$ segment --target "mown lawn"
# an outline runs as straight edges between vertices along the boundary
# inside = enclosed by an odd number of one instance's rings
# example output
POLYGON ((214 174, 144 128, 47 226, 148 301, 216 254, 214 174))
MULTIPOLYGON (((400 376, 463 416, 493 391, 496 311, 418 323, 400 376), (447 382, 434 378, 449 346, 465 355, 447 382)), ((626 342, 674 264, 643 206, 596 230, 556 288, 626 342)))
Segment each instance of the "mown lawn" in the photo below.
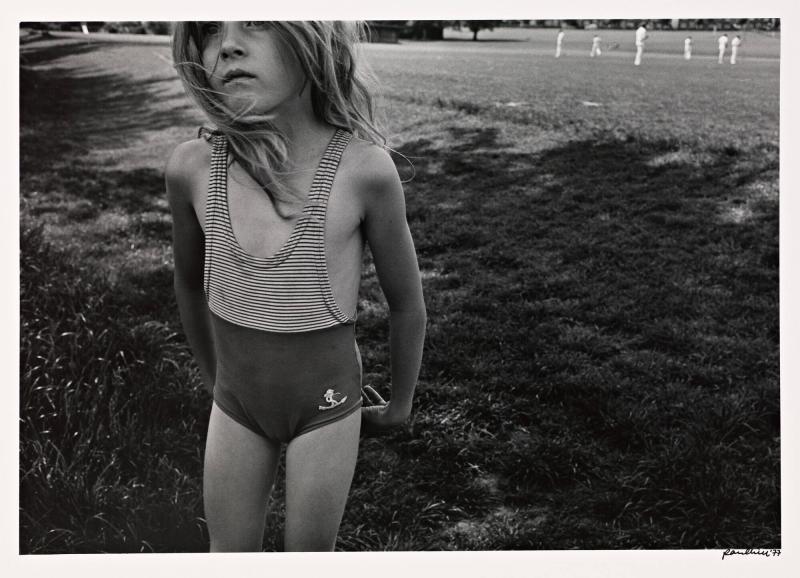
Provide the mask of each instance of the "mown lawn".
MULTIPOLYGON (((409 220, 418 250, 430 319, 425 356, 412 423, 386 438, 365 439, 337 548, 349 550, 780 547, 780 475, 778 281, 778 63, 769 40, 741 65, 720 67, 709 57, 686 62, 662 52, 636 70, 620 52, 596 61, 576 56, 556 61, 544 34, 536 41, 411 43, 364 48, 382 82, 386 129, 406 183, 409 220)), ((21 48, 21 264, 20 553, 204 551, 207 547, 201 500, 201 460, 210 399, 202 389, 182 335, 171 286, 170 219, 163 191, 163 162, 176 143, 194 137, 202 119, 187 102, 171 68, 167 47, 54 40, 28 43, 21 48)), ((367 257, 358 328, 367 381, 388 392, 386 308, 367 257)), ((264 549, 281 549, 283 490, 277 484, 264 549)))

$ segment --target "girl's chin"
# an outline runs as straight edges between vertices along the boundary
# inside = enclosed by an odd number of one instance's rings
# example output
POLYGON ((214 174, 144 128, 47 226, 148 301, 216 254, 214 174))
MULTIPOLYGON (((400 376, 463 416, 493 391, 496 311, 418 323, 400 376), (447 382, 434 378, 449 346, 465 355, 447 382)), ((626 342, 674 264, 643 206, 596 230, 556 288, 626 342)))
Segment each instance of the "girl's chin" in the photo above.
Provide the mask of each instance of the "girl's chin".
POLYGON ((257 98, 251 94, 241 94, 243 95, 229 96, 224 99, 225 104, 229 110, 235 114, 245 114, 246 116, 261 115, 267 115, 270 109, 259 102, 257 98))

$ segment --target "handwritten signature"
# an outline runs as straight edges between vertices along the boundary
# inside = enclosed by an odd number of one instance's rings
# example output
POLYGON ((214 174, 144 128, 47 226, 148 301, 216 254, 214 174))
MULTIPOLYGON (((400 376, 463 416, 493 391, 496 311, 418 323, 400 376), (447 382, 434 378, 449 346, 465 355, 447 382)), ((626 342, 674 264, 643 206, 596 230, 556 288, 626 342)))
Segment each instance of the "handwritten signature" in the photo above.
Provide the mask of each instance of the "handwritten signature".
POLYGON ((782 551, 778 549, 749 549, 738 550, 736 549, 725 549, 722 555, 723 561, 728 556, 742 555, 743 556, 749 556, 753 555, 767 557, 779 557, 782 551))

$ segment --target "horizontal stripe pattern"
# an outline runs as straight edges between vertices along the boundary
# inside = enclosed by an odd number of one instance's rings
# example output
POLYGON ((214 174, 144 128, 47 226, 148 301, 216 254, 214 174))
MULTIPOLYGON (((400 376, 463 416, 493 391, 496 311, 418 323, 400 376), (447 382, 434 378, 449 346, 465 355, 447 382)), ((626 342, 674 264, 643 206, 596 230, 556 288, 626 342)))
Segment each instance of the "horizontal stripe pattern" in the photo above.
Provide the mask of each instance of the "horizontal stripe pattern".
POLYGON ((223 134, 214 136, 205 219, 205 243, 204 288, 210 311, 232 323, 264 331, 292 333, 317 330, 354 322, 352 318, 343 313, 333 297, 328 274, 324 246, 327 203, 341 156, 352 135, 338 128, 325 151, 314 176, 307 202, 289 237, 281 248, 271 256, 261 257, 249 254, 240 246, 233 232, 228 209, 227 184, 227 141, 223 134))

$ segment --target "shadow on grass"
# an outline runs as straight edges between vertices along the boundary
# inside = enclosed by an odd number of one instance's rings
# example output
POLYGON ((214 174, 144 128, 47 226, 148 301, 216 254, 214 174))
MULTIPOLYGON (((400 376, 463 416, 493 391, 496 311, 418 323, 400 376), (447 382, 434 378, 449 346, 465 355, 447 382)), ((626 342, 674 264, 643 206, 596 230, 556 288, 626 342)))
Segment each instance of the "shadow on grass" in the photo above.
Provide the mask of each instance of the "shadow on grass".
MULTIPOLYGON (((494 128, 468 129, 451 127, 446 151, 427 141, 407 142, 402 148, 415 156, 417 176, 409 185, 409 214, 423 268, 436 269, 430 285, 432 317, 447 316, 464 307, 477 313, 500 315, 507 329, 531 322, 543 302, 571 304, 570 317, 633 341, 639 347, 676 355, 690 354, 696 344, 682 332, 690 325, 707 325, 710 332, 736 330, 739 337, 763 338, 777 347, 777 329, 778 215, 777 197, 762 196, 759 187, 777 179, 777 150, 752 155, 738 150, 682 151, 669 142, 609 142, 579 141, 536 155, 514 152, 494 128), (440 308, 437 296, 468 285, 465 297, 440 308), (735 221, 727 217, 732 207, 747 207, 747 218, 735 221), (488 294, 504 299, 504 307, 483 298, 488 294), (740 315, 742 307, 755 317, 746 321, 740 315), (744 302, 757 302, 765 307, 752 310, 744 302), (531 313, 519 317, 520 308, 531 313)), ((517 345, 529 354, 541 340, 528 334, 517 345)), ((464 354, 468 357, 481 353, 480 339, 464 354)))
POLYGON ((118 73, 88 73, 83 69, 45 65, 59 58, 94 52, 100 54, 111 45, 101 43, 83 44, 76 43, 39 47, 29 45, 21 57, 20 82, 20 101, 22 169, 23 175, 63 161, 72 163, 91 151, 85 142, 90 138, 99 139, 106 149, 125 149, 145 134, 186 124, 190 126, 196 121, 188 101, 174 90, 176 80, 174 75, 153 75, 145 79, 137 79, 122 71, 118 73))
POLYGON ((103 46, 96 43, 68 41, 59 41, 40 36, 23 43, 25 46, 21 47, 20 60, 20 64, 24 66, 34 66, 47 64, 53 61, 67 56, 92 52, 103 46))
MULTIPOLYGON (((779 544, 777 148, 697 150, 669 141, 643 141, 635 138, 577 141, 537 154, 520 153, 493 128, 450 127, 446 148, 423 138, 400 148, 417 159, 415 180, 407 185, 408 211, 425 281, 430 323, 418 408, 434 420, 457 415, 438 441, 419 437, 418 432, 398 445, 409 460, 424 456, 459 480, 458 468, 475 464, 497 487, 505 505, 519 508, 548 504, 564 516, 548 517, 537 528, 505 528, 515 532, 515 547, 720 547, 737 543, 779 544), (678 463, 676 446, 690 459, 678 463)), ((437 486, 444 500, 464 503, 463 488, 476 480, 462 479, 449 485, 462 493, 462 499, 437 486)), ((476 498, 475 512, 484 512, 492 502, 476 498)), ((466 534, 459 543, 492 546, 466 534)))
MULTIPOLYGON (((149 211, 155 211, 167 216, 169 212, 164 200, 164 177, 162 172, 147 167, 125 171, 119 170, 104 170, 88 163, 75 162, 49 174, 41 172, 23 177, 31 191, 26 197, 32 215, 55 214, 65 221, 79 222, 97 218, 107 211, 122 212, 134 217, 149 211)), ((170 241, 170 231, 162 226, 159 236, 165 242, 170 241)))
MULTIPOLYGON (((103 58, 103 51, 118 47, 112 44, 96 43, 72 42, 32 43, 26 46, 21 58, 20 83, 21 120, 20 145, 21 194, 24 212, 48 223, 50 235, 57 236, 61 245, 67 245, 77 258, 88 257, 90 263, 108 271, 111 279, 125 282, 126 276, 143 274, 140 267, 152 268, 143 255, 139 260, 118 254, 118 261, 101 262, 124 245, 141 247, 149 254, 166 251, 171 235, 169 213, 164 192, 164 180, 162 167, 132 166, 132 162, 142 162, 142 146, 165 148, 173 144, 159 134, 184 126, 192 127, 197 121, 173 74, 165 74, 156 66, 151 73, 146 65, 111 73, 99 73, 84 63, 103 58), (87 60, 68 60, 83 54, 87 60)), ((141 58, 156 58, 148 52, 141 58)))

